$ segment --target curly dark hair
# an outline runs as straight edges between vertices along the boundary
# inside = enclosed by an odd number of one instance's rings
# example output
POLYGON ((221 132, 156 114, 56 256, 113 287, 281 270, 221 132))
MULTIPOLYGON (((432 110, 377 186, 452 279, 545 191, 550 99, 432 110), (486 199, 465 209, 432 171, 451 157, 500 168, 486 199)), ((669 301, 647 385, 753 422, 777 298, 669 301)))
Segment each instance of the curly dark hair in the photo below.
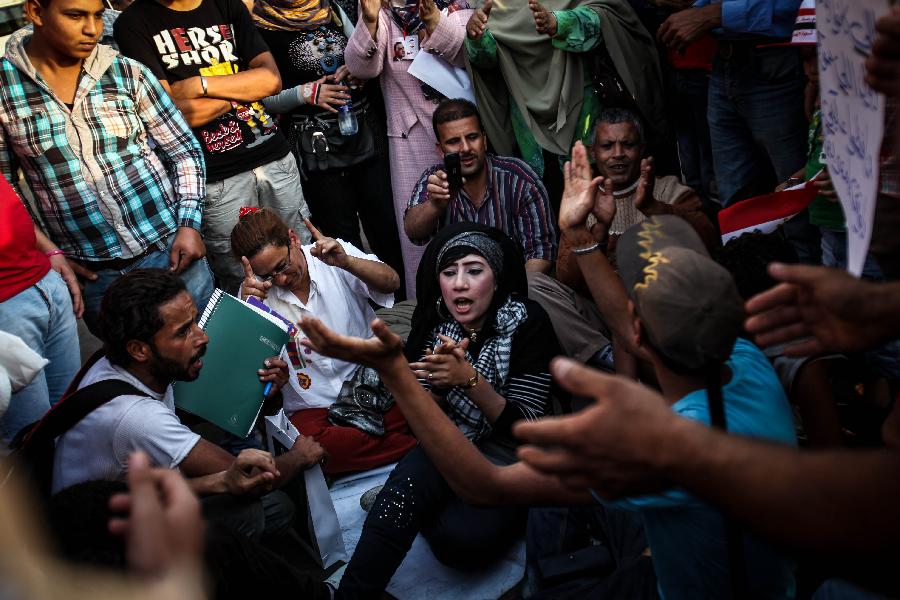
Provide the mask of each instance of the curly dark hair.
POLYGON ((731 273, 735 281, 740 295, 745 300, 774 286, 775 282, 768 274, 767 267, 771 262, 796 263, 798 259, 795 251, 781 229, 765 234, 758 231, 748 232, 730 240, 721 248, 716 251, 714 259, 731 273))
POLYGON ((101 339, 104 343, 104 352, 111 363, 127 368, 131 360, 127 347, 129 341, 136 340, 152 344, 152 338, 164 324, 159 312, 159 307, 187 289, 185 283, 176 275, 164 269, 139 269, 130 272, 117 279, 105 292, 101 305, 98 319, 101 339))

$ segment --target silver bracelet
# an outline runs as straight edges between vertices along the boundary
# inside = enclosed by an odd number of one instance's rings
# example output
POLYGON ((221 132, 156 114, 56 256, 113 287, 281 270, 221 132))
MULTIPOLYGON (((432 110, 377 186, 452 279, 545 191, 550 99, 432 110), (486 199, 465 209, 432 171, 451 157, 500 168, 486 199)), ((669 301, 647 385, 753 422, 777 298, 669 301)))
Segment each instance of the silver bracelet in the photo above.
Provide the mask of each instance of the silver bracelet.
POLYGON ((201 75, 200 78, 201 88, 202 86, 203 97, 206 97, 208 94, 208 86, 207 82, 206 77, 201 75))
POLYGON ((596 251, 606 247, 606 242, 596 242, 595 244, 582 248, 575 248, 571 249, 571 253, 577 256, 585 255, 596 251))

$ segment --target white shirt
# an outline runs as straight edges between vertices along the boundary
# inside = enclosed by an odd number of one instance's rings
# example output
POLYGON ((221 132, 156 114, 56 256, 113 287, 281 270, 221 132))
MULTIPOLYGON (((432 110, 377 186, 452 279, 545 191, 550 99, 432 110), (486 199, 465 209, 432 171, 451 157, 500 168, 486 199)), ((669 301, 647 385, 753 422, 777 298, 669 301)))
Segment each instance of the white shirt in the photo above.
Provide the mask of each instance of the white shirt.
MULTIPOLYGON (((331 329, 343 335, 365 338, 372 336, 370 323, 376 316, 368 302, 369 298, 380 306, 391 307, 394 301, 393 294, 385 294, 372 289, 357 277, 341 268, 329 266, 309 253, 314 244, 302 246, 311 280, 309 299, 305 305, 290 290, 273 286, 269 291, 265 303, 285 318, 297 324, 304 317, 315 317, 331 329)), ((297 344, 306 366, 295 368, 284 352, 281 357, 290 365, 290 385, 282 389, 285 413, 289 415, 299 410, 314 408, 327 408, 336 400, 343 383, 350 378, 356 368, 356 364, 323 356, 297 344)), ((337 240, 349 256, 380 262, 376 255, 364 253, 347 241, 337 240)), ((298 326, 297 340, 304 337, 298 326)))
POLYGON ((100 406, 58 439, 54 459, 52 493, 78 483, 94 480, 123 480, 126 472, 129 454, 140 449, 148 454, 153 465, 176 469, 201 438, 181 423, 174 412, 174 400, 171 384, 164 394, 155 393, 125 369, 112 364, 104 356, 83 377, 78 389, 102 380, 117 379, 130 383, 151 397, 127 395, 117 397, 100 406))

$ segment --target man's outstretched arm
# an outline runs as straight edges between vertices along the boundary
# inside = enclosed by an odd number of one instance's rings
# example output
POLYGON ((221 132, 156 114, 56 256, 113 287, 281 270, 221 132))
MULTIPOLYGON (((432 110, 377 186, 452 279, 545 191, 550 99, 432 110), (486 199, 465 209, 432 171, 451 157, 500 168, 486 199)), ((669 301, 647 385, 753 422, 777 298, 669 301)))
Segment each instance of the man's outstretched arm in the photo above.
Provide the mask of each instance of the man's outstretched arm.
POLYGON ((895 547, 900 536, 900 513, 895 502, 900 492, 900 453, 894 450, 857 452, 845 451, 821 452, 801 451, 719 432, 675 415, 655 391, 623 378, 605 375, 568 360, 556 360, 551 370, 564 388, 591 394, 598 403, 575 415, 517 424, 513 431, 531 445, 520 449, 521 459, 543 473, 554 476, 573 489, 593 487, 601 496, 618 497, 658 490, 675 483, 682 485, 768 538, 788 545, 826 551, 873 550, 895 547))

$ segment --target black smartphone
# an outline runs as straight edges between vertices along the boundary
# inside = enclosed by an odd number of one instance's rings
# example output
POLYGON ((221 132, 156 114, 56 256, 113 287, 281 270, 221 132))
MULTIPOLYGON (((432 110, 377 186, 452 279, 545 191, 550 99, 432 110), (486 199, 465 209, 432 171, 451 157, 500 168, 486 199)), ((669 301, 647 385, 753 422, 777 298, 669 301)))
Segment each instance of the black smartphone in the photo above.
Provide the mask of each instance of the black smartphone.
POLYGON ((451 190, 459 190, 463 185, 461 168, 460 153, 456 152, 444 154, 444 164, 448 182, 451 190))

